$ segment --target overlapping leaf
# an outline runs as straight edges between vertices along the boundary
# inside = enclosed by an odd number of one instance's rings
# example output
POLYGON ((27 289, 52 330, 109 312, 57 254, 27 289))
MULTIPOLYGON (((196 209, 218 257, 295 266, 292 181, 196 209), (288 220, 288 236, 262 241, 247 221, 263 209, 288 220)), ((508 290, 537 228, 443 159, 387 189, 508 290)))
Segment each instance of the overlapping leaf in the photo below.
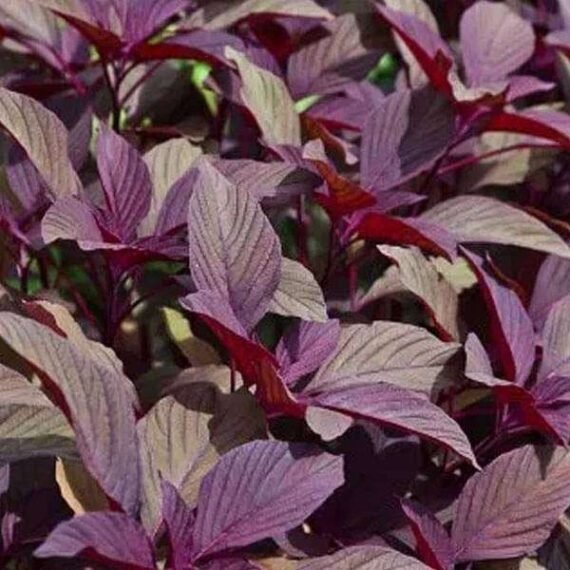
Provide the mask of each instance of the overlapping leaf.
POLYGON ((230 548, 250 544, 262 538, 283 532, 297 526, 310 514, 343 482, 342 459, 325 453, 316 453, 308 448, 293 448, 282 442, 254 442, 240 447, 226 454, 204 480, 201 486, 198 503, 198 512, 193 533, 193 545, 196 559, 230 548))
POLYGON ((333 354, 322 366, 307 388, 311 392, 343 388, 365 383, 370 384, 385 382, 401 387, 429 393, 440 382, 444 382, 448 374, 453 374, 452 358, 458 353, 459 345, 440 341, 422 328, 410 325, 385 321, 377 321, 370 325, 350 325, 342 328, 337 350, 333 354))
POLYGON ((460 242, 467 243, 481 242, 514 245, 553 254, 565 258, 570 258, 570 249, 558 235, 539 220, 516 208, 494 199, 481 196, 463 196, 444 201, 422 214, 421 219, 441 226, 453 234, 460 242))
POLYGON ((68 132, 56 115, 34 100, 28 97, 4 88, 0 88, 0 123, 18 142, 24 150, 45 181, 52 199, 61 196, 69 195, 79 192, 81 184, 68 155, 68 132))
POLYGON ((239 194, 236 188, 213 167, 203 161, 199 167, 199 173, 189 207, 189 223, 190 264, 193 280, 198 288, 214 292, 227 301, 238 319, 249 331, 266 312, 272 297, 277 289, 281 274, 281 255, 279 241, 268 220, 255 200, 245 194, 239 194))
POLYGON ((73 432, 65 417, 40 389, 18 373, 0 365, 0 458, 3 462, 18 461, 29 457, 48 456, 61 456, 74 457, 76 453, 73 432))
POLYGON ((156 568, 152 547, 142 527, 126 515, 119 513, 106 512, 104 513, 90 513, 76 517, 57 526, 40 547, 35 550, 34 555, 40 558, 60 557, 65 558, 84 558, 113 565, 118 568, 130 568, 134 570, 152 570, 156 568))
POLYGON ((500 456, 480 473, 473 476, 467 483, 458 500, 452 532, 452 540, 457 561, 512 558, 532 552, 545 541, 560 516, 570 504, 570 491, 567 483, 570 470, 570 459, 566 450, 526 446, 500 456))
POLYGON ((432 264, 415 248, 406 249, 398 247, 378 246, 379 251, 397 262, 399 269, 399 278, 402 284, 423 302, 432 317, 439 332, 443 335, 445 340, 457 340, 459 336, 458 323, 458 296, 448 282, 440 275, 432 264))
POLYGON ((281 278, 269 306, 268 311, 284 316, 295 317, 308 321, 325 322, 327 318, 326 306, 322 291, 312 273, 299 262, 285 258, 283 258, 281 268, 281 278))
POLYGON ((135 431, 135 420, 131 390, 126 387, 129 381, 118 372, 107 367, 77 347, 73 343, 34 321, 4 311, 0 316, 0 338, 14 351, 31 364, 38 372, 47 390, 56 401, 71 423, 75 432, 78 450, 85 464, 105 492, 110 497, 127 512, 133 513, 137 511, 140 497, 140 480, 137 437, 135 431))
POLYGON ((326 570, 330 568, 334 568, 340 570, 351 570, 355 569, 364 570, 427 570, 429 567, 415 559, 388 548, 369 545, 371 546, 354 546, 343 549, 332 555, 303 562, 298 566, 299 570, 326 570))
POLYGON ((301 144, 300 120, 287 87, 281 78, 249 61, 245 55, 231 48, 226 48, 226 57, 237 65, 242 81, 240 93, 243 102, 254 117, 267 144, 274 145, 288 144, 297 145, 301 144))

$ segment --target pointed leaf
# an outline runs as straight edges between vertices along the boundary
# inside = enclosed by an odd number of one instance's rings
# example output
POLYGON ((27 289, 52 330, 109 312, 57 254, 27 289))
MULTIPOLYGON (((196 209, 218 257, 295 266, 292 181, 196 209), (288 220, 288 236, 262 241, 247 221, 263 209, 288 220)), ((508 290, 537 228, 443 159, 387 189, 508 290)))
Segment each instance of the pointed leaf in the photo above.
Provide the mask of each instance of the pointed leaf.
POLYGON ((281 258, 280 243, 271 225, 254 199, 244 193, 239 193, 235 187, 213 167, 204 161, 198 166, 199 172, 189 207, 189 222, 190 266, 193 279, 198 288, 217 293, 222 299, 226 299, 238 319, 247 330, 251 330, 264 315, 278 286, 281 272, 281 258))
POLYGON ((56 401, 72 425, 76 435, 77 447, 86 466, 105 492, 110 497, 127 512, 134 513, 138 508, 140 493, 140 478, 138 460, 138 447, 135 429, 135 420, 130 382, 117 371, 106 366, 67 339, 63 338, 46 327, 28 319, 5 312, 0 314, 0 338, 37 370, 47 390, 56 401))
POLYGON ((449 231, 460 241, 464 243, 494 243, 508 245, 514 245, 557 255, 566 258, 570 258, 570 249, 560 237, 539 220, 520 210, 497 200, 481 196, 463 196, 447 200, 435 206, 422 215, 421 219, 438 225, 449 231))
POLYGON ((149 211, 152 192, 152 184, 148 168, 136 149, 120 136, 110 129, 102 125, 97 146, 97 164, 105 196, 107 208, 111 216, 112 230, 126 242, 132 240, 136 235, 137 227, 149 211))
POLYGON ((327 318, 327 311, 323 293, 313 274, 299 262, 283 257, 281 268, 281 278, 278 286, 268 307, 268 311, 287 317, 296 317, 307 321, 326 322, 327 318))
POLYGON ((78 193, 81 188, 81 183, 71 163, 68 153, 68 132, 56 115, 34 100, 24 95, 0 87, 0 123, 14 138, 26 152, 30 160, 41 174, 52 198, 78 193))
POLYGON ((209 2, 207 6, 195 12, 188 21, 191 25, 209 30, 229 27, 246 18, 259 15, 290 16, 323 19, 328 20, 333 18, 332 14, 312 0, 292 0, 284 3, 280 0, 222 0, 215 2, 209 2))
POLYGON ((464 250, 464 255, 469 261, 478 278, 486 304, 491 315, 491 334, 497 347, 505 378, 520 385, 524 385, 534 364, 535 354, 535 337, 532 323, 517 294, 496 280, 485 267, 483 259, 475 254, 464 250))
POLYGON ((545 320, 550 310, 554 304, 570 294, 570 261, 561 258, 550 254, 544 261, 541 266, 537 275, 535 284, 529 307, 529 313, 538 329, 541 330, 545 320))
POLYGON ((310 453, 308 448, 298 447, 276 442, 254 442, 240 447, 226 454, 204 480, 200 491, 197 517, 193 535, 195 559, 233 547, 243 546, 273 535, 282 533, 298 525, 343 483, 342 459, 325 453, 310 453))
POLYGON ((237 66, 242 80, 242 86, 240 92, 242 100, 255 119, 261 131, 265 142, 270 145, 301 145, 301 130, 299 117, 294 107, 294 103, 288 90, 283 80, 272 73, 253 64, 241 53, 228 46, 225 52, 227 58, 234 62, 237 66))
MULTIPOLYGON (((200 396, 200 392, 193 391, 190 386, 185 390, 178 389, 174 395, 161 399, 138 424, 137 429, 144 446, 145 460, 143 464, 144 488, 143 519, 151 534, 155 531, 159 522, 158 515, 160 511, 160 484, 159 475, 175 486, 185 501, 195 503, 201 479, 213 466, 221 454, 256 437, 263 437, 265 423, 262 411, 248 391, 241 391, 220 399, 211 395, 200 396)), ((201 367, 199 379, 203 382, 217 371, 219 367, 201 367)), ((226 369, 226 383, 230 385, 229 370, 226 369)))
POLYGON ((149 170, 153 188, 152 192, 150 208, 139 228, 139 236, 153 235, 157 226, 160 211, 167 198, 169 192, 175 183, 185 175, 202 153, 201 148, 193 145, 185 139, 180 138, 167 141, 156 146, 144 156, 144 160, 149 170))
POLYGON ((465 11, 461 19, 460 28, 460 36, 463 61, 467 77, 471 85, 478 85, 489 84, 503 79, 523 65, 533 55, 535 44, 535 39, 532 25, 519 16, 505 4, 493 3, 487 0, 481 0, 465 11))
POLYGON ((448 282, 439 274, 435 268, 422 254, 417 248, 404 248, 388 246, 377 246, 380 252, 396 262, 399 268, 399 277, 403 285, 419 298, 426 308, 433 319, 438 330, 444 340, 458 340, 459 336, 458 325, 458 296, 448 282))
POLYGON ((76 453, 73 431, 65 417, 49 400, 40 389, 18 373, 0 365, 0 461, 5 462, 18 461, 29 457, 56 456, 74 457, 76 453))
POLYGON ((350 387, 324 392, 312 398, 313 404, 359 419, 365 419, 382 425, 412 433, 452 450, 476 467, 477 462, 468 439, 457 423, 422 395, 389 384, 379 383, 372 385, 364 385, 355 380, 350 387))
MULTIPOLYGON (((385 0, 385 4, 388 8, 409 14, 421 21, 438 36, 440 35, 437 21, 427 3, 423 0, 385 0)), ((408 68, 409 81, 412 88, 416 88, 424 86, 429 80, 421 68, 413 54, 398 35, 394 33, 394 39, 402 57, 408 68)))
POLYGON ((457 562, 491 559, 514 558, 534 551, 545 542, 564 510, 570 506, 570 490, 568 483, 570 472, 570 455, 562 448, 550 449, 530 446, 526 446, 502 455, 468 481, 456 504, 452 536, 457 562))
POLYGON ((443 156, 455 134, 455 117, 453 109, 446 99, 428 87, 417 91, 403 90, 393 93, 380 102, 370 115, 364 127, 362 136, 361 183, 365 188, 374 188, 378 190, 387 190, 429 169, 439 157, 443 156))
POLYGON ((356 384, 386 382, 394 385, 424 392, 429 394, 436 384, 445 380, 447 376, 456 376, 450 361, 459 351, 459 344, 442 342, 422 328, 406 324, 384 321, 377 321, 369 325, 348 325, 342 328, 337 349, 321 367, 306 389, 311 393, 352 386, 356 384))
POLYGON ((276 356, 279 362, 280 370, 284 380, 290 385, 300 378, 316 370, 335 350, 339 341, 340 333, 340 328, 338 320, 331 320, 324 323, 300 322, 294 325, 281 339, 276 349, 276 356))
POLYGON ((456 256, 457 243, 452 235, 446 229, 426 221, 421 218, 399 218, 374 212, 365 215, 355 228, 355 232, 361 237, 374 242, 405 246, 406 245, 416 246, 426 252, 452 259, 456 256))
POLYGON ((433 87, 446 94, 450 94, 451 88, 448 76, 454 65, 453 56, 446 42, 440 37, 438 32, 426 18, 381 6, 377 4, 376 8, 382 17, 399 36, 408 49, 413 55, 424 72, 428 77, 433 87))
POLYGON ((510 112, 504 112, 493 115, 485 125, 485 130, 490 131, 520 133, 518 134, 528 135, 554 143, 558 146, 566 150, 570 149, 570 121, 567 114, 560 112, 548 110, 529 110, 518 113, 510 112))
POLYGON ((35 557, 44 558, 56 557, 71 558, 79 557, 106 564, 112 564, 113 568, 129 570, 155 570, 155 565, 152 547, 141 526, 126 515, 119 513, 107 512, 103 513, 88 513, 59 524, 43 543, 34 553, 35 557))
POLYGON ((163 498, 162 513, 169 539, 171 550, 171 555, 169 559, 168 567, 174 570, 185 570, 191 566, 192 540, 192 530, 195 518, 193 510, 185 503, 174 486, 167 482, 162 482, 162 494, 163 498))
POLYGON ((411 526, 416 539, 417 549, 421 555, 421 557, 429 566, 438 570, 451 570, 454 566, 454 553, 450 538, 447 532, 439 520, 426 508, 422 505, 416 502, 408 500, 402 500, 402 507, 411 526))
POLYGON ((363 80, 378 58, 378 52, 366 48, 364 35, 365 31, 359 26, 359 22, 354 14, 346 14, 336 18, 328 27, 329 35, 295 52, 288 60, 287 76, 289 85, 296 100, 311 94, 325 94, 339 91, 349 82, 363 80))
POLYGON ((415 559, 385 547, 364 545, 362 546, 353 546, 341 549, 335 554, 319 558, 306 560, 298 566, 298 570, 329 570, 329 569, 340 570, 428 570, 429 567, 415 559))
POLYGON ((546 364, 550 367, 555 369, 570 362, 570 296, 567 296, 562 299, 553 305, 548 314, 542 333, 543 349, 544 353, 543 357, 546 364))

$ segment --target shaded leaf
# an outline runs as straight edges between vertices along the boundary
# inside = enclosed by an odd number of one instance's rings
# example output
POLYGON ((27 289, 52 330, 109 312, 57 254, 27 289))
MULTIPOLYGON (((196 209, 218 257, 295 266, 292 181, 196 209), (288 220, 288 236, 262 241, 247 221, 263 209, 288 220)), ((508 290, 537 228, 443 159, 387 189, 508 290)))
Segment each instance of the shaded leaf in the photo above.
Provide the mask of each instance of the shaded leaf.
POLYGON ((135 148, 130 145, 127 141, 110 129, 102 125, 97 145, 97 165, 106 201, 106 206, 111 218, 111 229, 126 242, 134 238, 139 224, 148 213, 150 206, 152 191, 152 184, 148 168, 135 148))
POLYGON ((171 547, 171 555, 167 566, 173 570, 184 570, 191 566, 192 538, 192 530, 195 518, 193 510, 185 503, 174 486, 167 482, 162 482, 162 489, 163 502, 162 507, 162 517, 165 523, 171 547))
POLYGON ((405 248, 386 246, 378 246, 379 251, 396 262, 399 268, 399 278, 404 286, 420 299, 433 319, 438 330, 445 340, 455 340, 459 339, 458 320, 458 296, 448 282, 438 273, 436 269, 421 253, 417 248, 405 248))
POLYGON ((429 567, 415 559, 388 548, 377 546, 366 546, 352 546, 340 550, 335 554, 320 558, 304 561, 298 566, 298 570, 327 570, 332 568, 339 570, 427 570, 429 567))
POLYGON ((0 461, 5 462, 18 461, 29 457, 56 456, 74 457, 76 453, 73 431, 65 417, 43 393, 40 389, 18 373, 0 365, 0 461))
POLYGON ((404 90, 398 91, 388 96, 380 102, 369 116, 362 133, 361 170, 361 184, 366 188, 374 188, 378 190, 387 190, 413 177, 430 168, 439 157, 443 156, 455 134, 455 115, 452 107, 446 99, 428 87, 417 91, 404 90))
POLYGON ((379 383, 372 385, 364 385, 354 381, 353 386, 320 393, 312 398, 313 404, 360 419, 364 419, 420 436, 452 450, 476 467, 477 462, 468 439, 457 423, 424 396, 389 384, 379 383))
POLYGON ((454 568, 454 553, 450 538, 447 532, 439 520, 430 511, 420 504, 416 502, 408 500, 402 500, 402 507, 409 521, 416 539, 417 548, 423 560, 431 567, 440 570, 449 570, 454 568))

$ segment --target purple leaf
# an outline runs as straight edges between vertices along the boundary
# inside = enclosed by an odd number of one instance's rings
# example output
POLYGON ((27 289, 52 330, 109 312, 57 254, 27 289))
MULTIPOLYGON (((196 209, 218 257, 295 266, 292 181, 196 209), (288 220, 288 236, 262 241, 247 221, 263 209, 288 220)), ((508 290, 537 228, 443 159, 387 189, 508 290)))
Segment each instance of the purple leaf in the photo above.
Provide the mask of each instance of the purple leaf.
POLYGON ((540 372, 542 374, 546 371, 553 371, 559 374, 568 374, 570 371, 570 324, 569 320, 570 314, 570 296, 566 296, 551 307, 547 317, 542 331, 543 351, 543 360, 540 372))
POLYGON ((460 25, 460 36, 463 61, 467 77, 471 85, 479 85, 490 84, 502 80, 522 66, 533 55, 535 44, 535 38, 531 24, 521 18, 505 4, 493 3, 486 0, 480 0, 463 13, 460 25))
POLYGON ((554 144, 566 150, 570 149, 570 121, 567 114, 561 112, 550 110, 527 110, 519 113, 509 112, 504 112, 493 115, 485 125, 485 131, 512 132, 539 138, 554 144))
POLYGON ((307 321, 326 322, 327 318, 327 311, 323 293, 313 274, 302 263, 283 257, 281 267, 281 278, 268 308, 269 312, 288 317, 296 317, 307 321))
POLYGON ((379 55, 378 51, 367 49, 365 36, 366 30, 361 29, 358 19, 352 13, 335 18, 328 27, 329 34, 325 37, 302 48, 294 53, 288 60, 287 77, 293 96, 297 99, 313 94, 326 94, 341 91, 345 84, 363 79, 373 66, 379 55))
POLYGON ((380 102, 368 118, 362 134, 361 183, 363 187, 379 190, 387 190, 415 176, 428 169, 445 153, 455 134, 454 112, 447 100, 429 88, 415 91, 404 90, 393 93, 380 102))
POLYGON ((429 566, 438 570, 452 570, 454 566, 454 550, 449 535, 438 519, 427 508, 416 502, 408 500, 402 500, 402 507, 410 523, 416 539, 417 548, 422 558, 429 566))
POLYGON ((377 546, 368 545, 347 547, 332 555, 305 561, 298 566, 298 570, 327 570, 331 569, 340 570, 428 570, 430 567, 415 559, 388 548, 377 546))
POLYGON ((534 399, 532 409, 528 414, 531 425, 549 436, 557 443, 567 444, 570 439, 570 378, 550 375, 538 382, 530 391, 534 399))
POLYGON ((463 254, 467 258, 476 274, 486 303, 492 319, 490 328, 503 369, 503 377, 520 385, 524 385, 534 364, 535 354, 535 337, 532 323, 517 294, 496 280, 485 267, 483 259, 475 254, 463 249, 463 254))
POLYGON ((253 198, 244 193, 238 193, 236 187, 204 160, 198 167, 199 173, 190 202, 188 218, 191 274, 197 287, 215 293, 227 302, 246 330, 251 330, 263 316, 267 310, 271 299, 277 289, 281 272, 281 255, 279 241, 267 218, 253 198))
POLYGON ((289 203, 292 197, 306 192, 314 187, 318 181, 317 176, 288 162, 261 162, 248 159, 237 159, 233 160, 215 159, 212 163, 223 175, 236 185, 239 190, 248 191, 256 200, 268 199, 274 204, 289 203))
POLYGON ((104 239, 95 217, 90 207, 75 197, 65 197, 56 201, 54 205, 47 211, 42 221, 42 236, 45 243, 49 244, 57 240, 70 240, 77 241, 81 247, 88 250, 103 247, 104 239))
POLYGON ((452 450, 475 466, 477 462, 468 439, 457 423, 424 396, 389 384, 378 383, 371 385, 359 385, 356 380, 351 387, 324 392, 312 398, 313 404, 360 419, 364 419, 420 436, 452 450))
POLYGON ((226 57, 236 64, 242 80, 240 95, 243 102, 255 119, 261 131, 264 141, 269 145, 299 145, 301 141, 301 127, 299 117, 295 109, 293 100, 285 84, 281 78, 249 61, 246 56, 228 46, 225 51, 226 57))
POLYGON ((124 514, 107 512, 85 514, 59 524, 43 543, 34 553, 35 557, 44 558, 57 557, 72 558, 79 557, 106 564, 111 564, 114 568, 128 570, 152 570, 156 569, 152 547, 142 527, 137 523, 124 514))
POLYGON ((202 153, 200 147, 194 146, 185 139, 173 139, 156 146, 144 156, 144 160, 149 170, 152 183, 152 192, 149 210, 138 228, 139 235, 144 236, 164 234, 169 230, 186 221, 188 215, 184 210, 189 199, 192 179, 185 178, 189 170, 202 153), (177 202, 180 195, 180 203, 177 202), (179 215, 179 219, 174 218, 179 215))
POLYGON ((429 394, 437 384, 456 376, 451 360, 458 353, 459 344, 442 342, 424 329, 407 324, 384 321, 377 321, 369 325, 349 325, 342 328, 337 349, 321 367, 305 391, 311 394, 340 388, 347 388, 357 384, 385 382, 401 387, 417 390, 429 394))
POLYGON ((435 255, 452 259, 456 257, 457 241, 446 229, 421 218, 398 218, 379 213, 373 212, 365 214, 361 220, 357 222, 355 230, 363 239, 367 239, 377 243, 385 243, 402 246, 416 246, 420 249, 435 255))
POLYGON ((448 76, 450 71, 454 66, 453 56, 448 46, 434 29, 425 21, 411 14, 390 9, 377 4, 376 8, 382 17, 392 28, 396 32, 418 63, 434 88, 446 94, 450 94, 451 88, 448 76))
POLYGON ((560 516, 570 504, 570 490, 567 483, 570 475, 570 458, 567 452, 560 448, 550 449, 527 446, 502 455, 468 481, 456 504, 452 538, 457 562, 518 557, 534 551, 545 542, 560 516))
POLYGON ((529 307, 529 313, 533 320, 538 330, 542 329, 545 320, 552 306, 563 298, 570 294, 570 261, 561 258, 550 254, 544 261, 541 266, 537 275, 535 284, 529 307))
POLYGON ((247 0, 243 1, 227 0, 217 0, 196 11, 189 19, 188 24, 209 30, 229 27, 244 19, 262 15, 287 16, 322 19, 327 20, 332 19, 333 15, 312 0, 294 0, 284 3, 279 0, 247 0))
POLYGON ((200 490, 197 516, 193 534, 194 560, 231 548, 248 545, 266 537, 282 533, 300 524, 343 482, 342 459, 325 453, 310 453, 308 448, 298 447, 276 442, 254 442, 240 447, 226 454, 204 480, 200 490))
POLYGON ((41 174, 52 198, 78 193, 81 188, 81 184, 68 155, 68 132, 56 115, 34 100, 28 97, 0 87, 0 123, 17 141, 26 152, 30 160, 41 174))
POLYGON ((494 243, 508 245, 514 245, 557 255, 566 258, 570 258, 570 249, 558 235, 550 229, 542 222, 525 212, 497 200, 481 196, 462 196, 444 201, 422 214, 420 219, 440 226, 450 232, 462 243, 494 243))
POLYGON ((171 555, 167 566, 173 570, 185 570, 191 565, 192 543, 192 529, 194 524, 195 516, 193 511, 183 500, 174 486, 167 482, 162 482, 162 489, 163 503, 162 510, 162 514, 166 527, 169 538, 171 550, 171 555))
POLYGON ((340 337, 340 330, 339 321, 331 320, 324 323, 306 322, 300 322, 293 325, 281 339, 276 349, 276 356, 279 362, 281 373, 285 382, 289 385, 294 384, 297 380, 314 371, 335 351, 340 337))
POLYGON ((161 476, 175 487, 185 502, 195 505, 201 480, 215 464, 221 454, 245 442, 265 436, 265 416, 252 395, 244 389, 222 398, 212 384, 209 393, 198 389, 207 381, 219 379, 221 371, 224 383, 229 387, 231 383, 229 369, 222 367, 199 367, 191 371, 199 371, 198 379, 190 376, 188 385, 181 384, 183 378, 179 377, 171 389, 172 395, 161 399, 139 422, 137 426, 141 447, 143 482, 143 504, 140 515, 149 533, 154 535, 160 522, 161 476))
POLYGON ((148 168, 134 147, 129 144, 120 136, 102 124, 97 146, 97 164, 105 197, 106 205, 109 215, 110 229, 124 241, 128 243, 136 237, 136 231, 139 224, 148 213, 150 207, 152 192, 152 184, 148 168))
POLYGON ((0 316, 0 335, 5 343, 38 371, 46 389, 68 418, 75 432, 78 450, 86 466, 108 496, 130 514, 138 510, 141 489, 132 387, 130 380, 104 362, 98 355, 53 332, 47 327, 11 313, 3 312, 0 316))
POLYGON ((404 248, 388 246, 377 246, 380 252, 397 263, 399 270, 399 277, 403 285, 413 293, 425 306, 433 320, 439 334, 445 341, 458 340, 459 336, 458 323, 458 297, 450 284, 439 274, 435 268, 422 254, 417 248, 404 248))
MULTIPOLYGON (((422 22, 433 32, 436 37, 440 35, 437 21, 430 8, 424 0, 384 0, 385 5, 390 9, 409 14, 422 22)), ((402 57, 408 68, 408 73, 410 86, 414 88, 422 87, 428 83, 428 79, 418 63, 412 52, 408 48, 405 42, 395 33, 394 38, 395 42, 402 57)))

